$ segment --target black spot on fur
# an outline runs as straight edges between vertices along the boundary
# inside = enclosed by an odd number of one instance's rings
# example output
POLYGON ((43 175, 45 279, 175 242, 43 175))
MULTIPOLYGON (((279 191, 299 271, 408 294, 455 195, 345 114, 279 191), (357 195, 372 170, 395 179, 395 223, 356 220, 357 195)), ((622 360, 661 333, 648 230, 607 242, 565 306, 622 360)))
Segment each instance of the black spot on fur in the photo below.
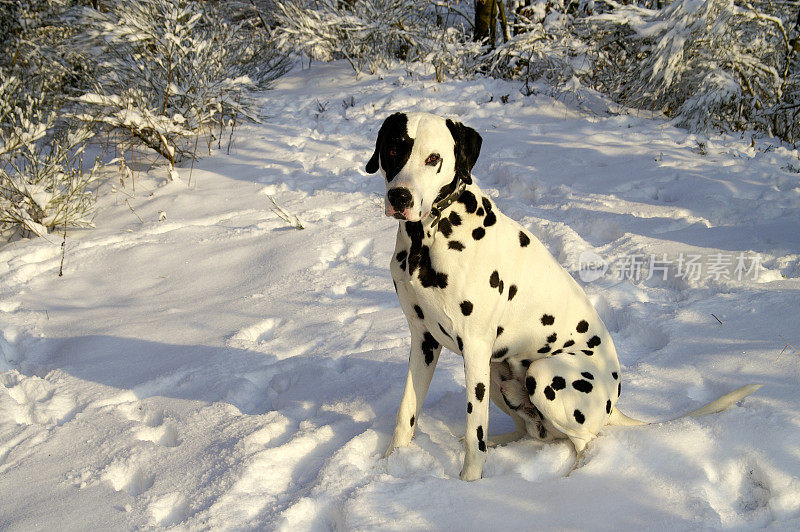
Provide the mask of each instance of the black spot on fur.
POLYGON ((475 394, 476 398, 478 401, 482 401, 484 396, 485 390, 485 385, 482 383, 478 383, 475 388, 475 394))
POLYGON ((582 320, 577 324, 576 328, 576 332, 583 333, 587 332, 588 328, 588 322, 584 320, 582 320))
POLYGON ((530 243, 530 239, 523 231, 519 231, 519 239, 521 247, 527 247, 530 243))
POLYGON ((563 389, 566 387, 566 383, 564 378, 560 376, 555 376, 552 381, 551 386, 553 390, 558 391, 563 389))
POLYGON ((577 409, 575 409, 573 414, 575 419, 579 424, 583 424, 585 421, 585 417, 581 411, 577 409))
POLYGON ((526 389, 529 395, 533 395, 535 391, 536 387, 536 382, 534 377, 532 376, 527 376, 526 379, 525 383, 526 389))
POLYGON ((473 309, 473 305, 470 301, 466 300, 462 302, 461 301, 460 306, 462 313, 464 316, 468 316, 472 313, 473 309))
POLYGON ((618 397, 621 396, 621 383, 622 382, 618 383, 618 397))
POLYGON ((555 393, 551 387, 550 386, 546 386, 543 392, 545 396, 548 400, 553 401, 555 398, 555 393))
POLYGON ((546 314, 544 314, 541 318, 541 323, 546 326, 553 325, 555 320, 554 316, 546 314))
POLYGON ((617 380, 618 378, 618 373, 615 371, 611 373, 613 379, 617 380))
POLYGON ((557 334, 555 333, 553 333, 547 337, 547 342, 550 343, 554 343, 557 339, 557 334))
POLYGON ((462 222, 461 218, 458 213, 453 210, 449 213, 448 219, 452 225, 453 226, 459 226, 462 222))
POLYGON ((476 213, 474 213, 478 216, 484 216, 484 209, 481 207, 479 207, 476 211, 476 213))
POLYGON ((441 324, 438 324, 439 327, 441 332, 446 336, 452 340, 452 338, 443 327, 441 324))
POLYGON ((502 326, 498 326, 497 329, 496 336, 500 336, 503 333, 504 329, 502 326))
POLYGON ((502 294, 504 289, 504 282, 501 280, 499 284, 498 290, 499 288, 499 293, 502 294))
POLYGON ((458 349, 463 352, 463 342, 460 336, 456 335, 458 336, 456 337, 458 349))
POLYGON ((451 249, 458 251, 462 251, 464 249, 464 245, 461 242, 457 241, 450 241, 448 244, 448 248, 451 249))
POLYGON ((592 356, 593 355, 593 351, 591 350, 581 350, 584 354, 588 356, 592 356))
POLYGON ((479 240, 483 238, 485 235, 485 229, 482 227, 476 227, 472 232, 472 236, 475 240, 479 240))
POLYGON ((593 381, 594 377, 590 372, 582 372, 581 375, 585 378, 593 381))
POLYGON ((611 408, 612 408, 610 399, 608 400, 606 404, 606 410, 607 414, 610 414, 611 412, 611 408))
POLYGON ((533 360, 528 359, 524 359, 520 361, 520 363, 524 368, 528 368, 531 365, 532 361, 533 360))
POLYGON ((550 345, 546 345, 536 351, 539 353, 546 353, 550 352, 551 348, 551 346, 550 345))
POLYGON ((410 419, 410 426, 413 427, 415 422, 415 416, 412 415, 410 419))
POLYGON ((587 394, 591 392, 593 388, 592 384, 587 380, 581 379, 579 380, 573 381, 572 385, 574 389, 587 394))
POLYGON ((471 414, 473 409, 472 404, 471 402, 468 402, 467 407, 467 413, 470 414, 471 414))
POLYGON ((483 440, 484 436, 483 429, 481 425, 480 424, 477 428, 476 433, 478 440, 478 446, 480 451, 485 452, 486 450, 486 446, 484 441, 483 440))
POLYGON ((491 203, 489 199, 485 197, 482 197, 482 203, 484 208, 486 212, 486 216, 483 223, 484 227, 489 227, 495 224, 497 220, 495 213, 493 212, 491 203))
POLYGON ((493 358, 501 358, 507 354, 509 349, 507 348, 509 347, 502 347, 502 348, 495 350, 492 355, 493 358))
POLYGON ((435 270, 431 261, 429 247, 422 245, 423 231, 421 222, 405 222, 405 229, 411 241, 411 245, 408 258, 409 274, 412 275, 418 270, 418 277, 422 286, 426 288, 433 287, 437 287, 443 289, 447 287, 447 274, 435 270))
POLYGON ((547 431, 543 424, 541 423, 537 423, 538 428, 538 432, 539 438, 543 440, 547 438, 547 431))
POLYGON ((477 206, 477 201, 475 196, 470 190, 465 190, 458 199, 457 201, 465 206, 466 212, 470 214, 475 213, 477 206))
POLYGON ((499 273, 495 270, 490 276, 489 283, 492 288, 497 288, 500 282, 499 273))
POLYGON ((449 219, 445 218, 440 220, 438 225, 438 229, 445 237, 449 237, 452 233, 452 226, 449 219))
POLYGON ((416 313, 419 319, 424 320, 424 314, 422 310, 418 305, 414 305, 414 310, 416 313))
POLYGON ((407 250, 402 250, 396 254, 396 258, 397 262, 401 262, 406 260, 407 256, 407 250))
POLYGON ((433 361, 434 355, 434 350, 438 348, 439 344, 433 337, 429 332, 424 332, 424 338, 422 344, 422 350, 424 354, 425 358, 426 365, 430 365, 433 361))
POLYGON ((554 355, 562 353, 564 351, 561 349, 557 349, 557 350, 552 352, 551 355, 554 355))
POLYGON ((588 348, 593 348, 599 345, 600 345, 601 341, 599 337, 595 335, 595 336, 591 337, 587 344, 588 348))
POLYGON ((571 346, 575 344, 574 340, 571 340, 571 339, 564 343, 563 348, 566 348, 571 346))
POLYGON ((517 292, 517 286, 513 284, 509 287, 508 298, 509 301, 513 299, 517 292))

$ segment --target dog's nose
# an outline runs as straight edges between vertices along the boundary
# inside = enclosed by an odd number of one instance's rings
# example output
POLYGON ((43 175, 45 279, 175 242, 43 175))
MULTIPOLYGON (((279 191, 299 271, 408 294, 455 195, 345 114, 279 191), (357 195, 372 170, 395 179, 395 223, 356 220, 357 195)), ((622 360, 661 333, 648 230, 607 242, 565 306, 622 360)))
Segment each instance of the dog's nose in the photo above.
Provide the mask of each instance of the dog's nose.
POLYGON ((387 197, 390 204, 396 211, 401 212, 413 205, 413 198, 409 189, 401 187, 389 189, 387 197))

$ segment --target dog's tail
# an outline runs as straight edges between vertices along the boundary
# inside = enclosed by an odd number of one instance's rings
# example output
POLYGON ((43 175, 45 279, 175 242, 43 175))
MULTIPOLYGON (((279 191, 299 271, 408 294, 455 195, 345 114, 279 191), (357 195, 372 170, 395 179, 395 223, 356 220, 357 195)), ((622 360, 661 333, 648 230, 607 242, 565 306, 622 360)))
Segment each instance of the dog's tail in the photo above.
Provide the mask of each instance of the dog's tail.
MULTIPOLYGON (((686 414, 665 421, 672 421, 688 417, 698 417, 724 411, 740 400, 752 394, 763 386, 759 384, 752 384, 743 386, 701 407, 686 414)), ((607 422, 608 425, 625 426, 638 426, 661 422, 646 422, 629 417, 614 407, 607 422)))

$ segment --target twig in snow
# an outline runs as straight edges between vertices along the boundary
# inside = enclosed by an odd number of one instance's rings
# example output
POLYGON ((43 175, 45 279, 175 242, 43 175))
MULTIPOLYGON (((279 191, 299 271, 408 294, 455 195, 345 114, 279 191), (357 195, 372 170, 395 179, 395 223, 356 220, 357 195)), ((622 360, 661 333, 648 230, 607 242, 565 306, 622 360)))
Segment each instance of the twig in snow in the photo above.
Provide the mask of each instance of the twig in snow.
POLYGON ((67 224, 65 218, 64 226, 63 239, 61 245, 61 249, 62 253, 59 270, 58 276, 61 277, 63 276, 63 266, 65 255, 66 242, 67 232, 67 224))
POLYGON ((298 216, 287 213, 283 208, 279 206, 275 200, 270 194, 265 194, 274 206, 270 208, 277 216, 283 220, 288 224, 296 229, 300 230, 304 229, 304 227, 298 216))
POLYGON ((711 315, 721 324, 723 324, 723 323, 716 315, 712 313, 711 315))
POLYGON ((776 361, 780 358, 787 349, 790 348, 796 352, 796 353, 800 354, 800 350, 799 350, 792 345, 788 343, 787 343, 780 353, 776 359, 776 361))
POLYGON ((125 201, 131 211, 139 220, 142 224, 144 223, 140 216, 138 215, 130 204, 127 198, 126 197, 125 201))

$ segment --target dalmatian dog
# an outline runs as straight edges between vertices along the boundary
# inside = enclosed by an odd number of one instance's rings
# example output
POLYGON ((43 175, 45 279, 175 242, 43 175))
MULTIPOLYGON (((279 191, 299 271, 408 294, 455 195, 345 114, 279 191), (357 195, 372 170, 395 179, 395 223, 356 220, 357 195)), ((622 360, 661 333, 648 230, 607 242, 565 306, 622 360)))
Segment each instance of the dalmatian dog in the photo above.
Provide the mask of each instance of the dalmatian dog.
MULTIPOLYGON (((579 461, 588 442, 607 424, 632 425, 645 423, 625 416, 614 407, 621 393, 620 368, 612 337, 580 286, 529 231, 503 214, 472 180, 471 171, 478 157, 483 139, 477 131, 456 121, 424 113, 396 113, 386 118, 379 130, 375 150, 365 168, 368 173, 382 172, 386 180, 385 214, 400 220, 390 270, 412 336, 407 379, 388 453, 410 443, 442 346, 464 357, 466 396, 465 456, 460 476, 465 480, 481 479, 488 444, 504 444, 528 435, 540 441, 570 439, 579 461), (488 438, 489 399, 514 420, 516 431, 488 438)), ((701 415, 722 410, 759 388, 751 385, 741 388, 687 415, 701 415)))

